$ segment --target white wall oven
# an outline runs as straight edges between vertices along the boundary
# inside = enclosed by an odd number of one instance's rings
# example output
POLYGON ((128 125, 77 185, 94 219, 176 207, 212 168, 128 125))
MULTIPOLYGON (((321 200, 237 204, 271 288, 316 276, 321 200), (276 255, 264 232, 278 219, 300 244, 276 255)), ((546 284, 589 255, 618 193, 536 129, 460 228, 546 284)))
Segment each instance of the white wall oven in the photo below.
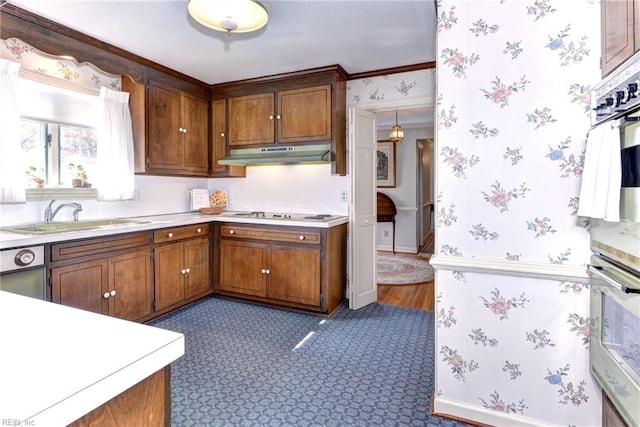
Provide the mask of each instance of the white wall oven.
POLYGON ((640 426, 640 89, 640 55, 636 54, 593 89, 592 96, 593 113, 592 124, 600 126, 611 126, 619 129, 620 157, 620 177, 620 213, 618 221, 592 218, 590 235, 593 254, 589 268, 591 280, 590 302, 591 312, 591 335, 590 362, 593 375, 627 424, 634 427, 640 426))

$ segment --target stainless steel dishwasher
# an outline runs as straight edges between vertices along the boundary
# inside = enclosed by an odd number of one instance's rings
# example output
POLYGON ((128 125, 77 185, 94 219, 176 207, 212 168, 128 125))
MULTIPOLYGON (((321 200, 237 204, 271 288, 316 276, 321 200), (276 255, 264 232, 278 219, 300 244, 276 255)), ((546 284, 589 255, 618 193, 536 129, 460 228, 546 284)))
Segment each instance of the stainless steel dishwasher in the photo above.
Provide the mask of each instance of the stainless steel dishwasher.
POLYGON ((21 248, 4 250, 0 251, 0 290, 19 294, 40 299, 45 299, 45 285, 44 246, 34 246, 21 248))

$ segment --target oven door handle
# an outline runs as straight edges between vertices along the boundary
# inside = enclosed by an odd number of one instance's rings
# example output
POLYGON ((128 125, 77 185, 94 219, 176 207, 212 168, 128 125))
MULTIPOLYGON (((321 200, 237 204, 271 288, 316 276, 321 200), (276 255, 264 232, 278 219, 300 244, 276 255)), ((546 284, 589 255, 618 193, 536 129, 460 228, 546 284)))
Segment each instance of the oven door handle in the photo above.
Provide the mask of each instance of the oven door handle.
POLYGON ((640 294, 640 289, 630 288, 627 287, 602 272, 602 267, 592 265, 588 265, 588 270, 592 273, 600 278, 606 282, 610 285, 623 292, 627 294, 632 293, 640 294))

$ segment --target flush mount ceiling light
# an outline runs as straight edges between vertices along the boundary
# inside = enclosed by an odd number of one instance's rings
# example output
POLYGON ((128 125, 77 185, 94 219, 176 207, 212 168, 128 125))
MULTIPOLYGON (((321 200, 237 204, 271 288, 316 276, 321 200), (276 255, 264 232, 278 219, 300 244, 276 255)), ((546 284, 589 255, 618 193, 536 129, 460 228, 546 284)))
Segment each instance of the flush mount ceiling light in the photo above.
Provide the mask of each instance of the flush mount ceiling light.
POLYGON ((243 33, 257 30, 265 26, 268 20, 268 14, 263 5, 256 1, 252 0, 190 0, 188 4, 188 10, 190 15, 200 24, 218 31, 226 32, 229 36, 233 33, 243 33))
POLYGON ((404 130, 398 124, 398 113, 396 110, 396 123, 392 128, 389 134, 389 140, 393 141, 394 142, 399 142, 403 140, 404 138, 404 130))

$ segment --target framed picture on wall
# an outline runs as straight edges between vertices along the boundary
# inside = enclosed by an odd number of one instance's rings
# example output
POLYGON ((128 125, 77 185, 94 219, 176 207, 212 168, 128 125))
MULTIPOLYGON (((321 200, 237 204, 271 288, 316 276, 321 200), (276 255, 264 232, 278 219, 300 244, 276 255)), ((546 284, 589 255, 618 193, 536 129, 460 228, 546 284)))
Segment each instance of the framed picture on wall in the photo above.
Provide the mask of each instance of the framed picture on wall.
POLYGON ((395 142, 388 140, 377 141, 376 177, 377 183, 377 187, 394 188, 396 187, 396 172, 395 149, 395 142))

